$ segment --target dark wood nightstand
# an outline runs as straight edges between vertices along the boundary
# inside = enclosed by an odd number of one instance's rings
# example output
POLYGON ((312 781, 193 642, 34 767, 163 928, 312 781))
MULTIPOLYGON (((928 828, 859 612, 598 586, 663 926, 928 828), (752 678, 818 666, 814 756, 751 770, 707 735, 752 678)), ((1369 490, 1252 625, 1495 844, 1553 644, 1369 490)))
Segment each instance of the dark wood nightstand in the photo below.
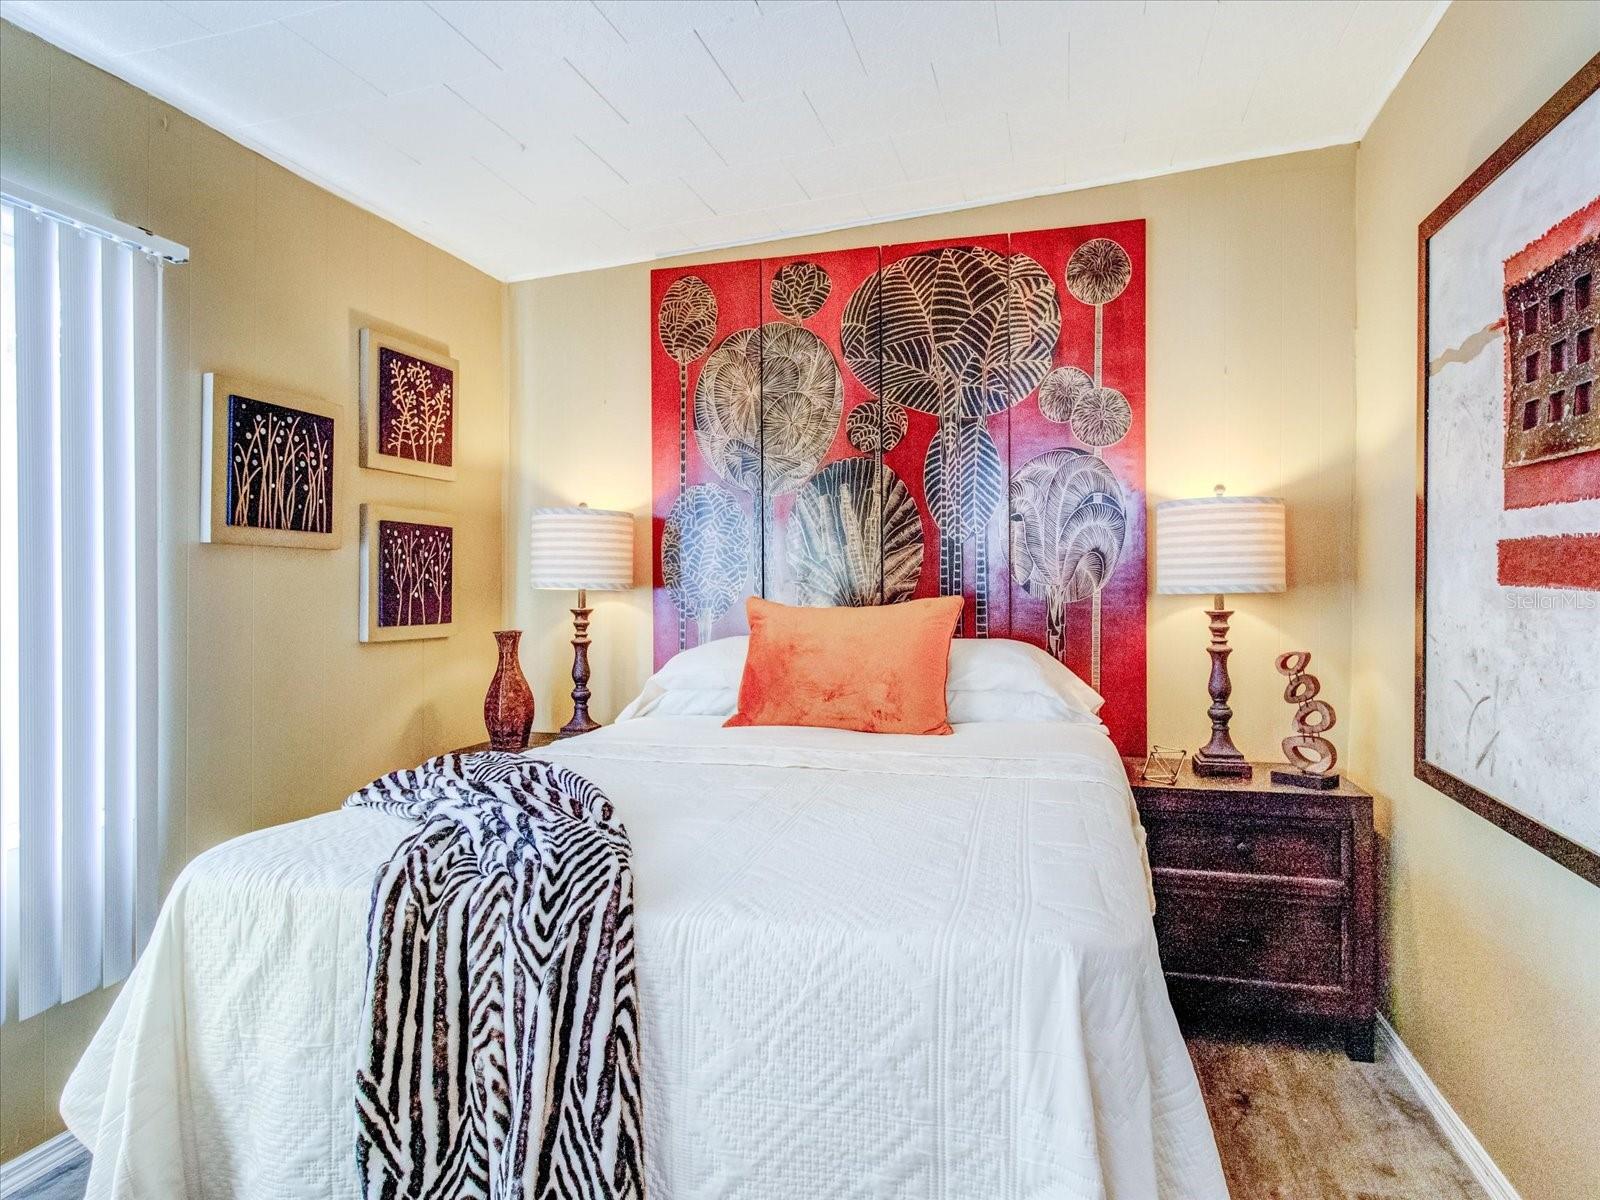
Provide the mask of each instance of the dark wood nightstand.
MULTIPOLYGON (((559 735, 553 732, 540 732, 536 731, 529 734, 529 748, 533 749, 545 747, 559 740, 559 735)), ((457 748, 449 752, 461 754, 486 751, 490 748, 488 740, 471 745, 457 748)))
POLYGON ((1344 779, 1336 790, 1315 791, 1271 783, 1272 764, 1256 764, 1253 780, 1195 776, 1188 761, 1175 785, 1141 780, 1142 760, 1126 759, 1125 765, 1144 828, 1157 899, 1155 927, 1170 995, 1179 1014, 1308 1018, 1340 1025, 1349 1057, 1372 1062, 1378 979, 1378 873, 1371 796, 1344 779))

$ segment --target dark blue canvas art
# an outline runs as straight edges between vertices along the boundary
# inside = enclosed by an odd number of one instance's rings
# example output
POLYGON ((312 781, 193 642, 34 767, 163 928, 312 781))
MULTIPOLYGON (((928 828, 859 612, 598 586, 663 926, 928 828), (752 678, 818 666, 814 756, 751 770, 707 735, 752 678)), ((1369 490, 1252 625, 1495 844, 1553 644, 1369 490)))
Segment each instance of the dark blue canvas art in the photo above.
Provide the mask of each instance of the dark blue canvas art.
POLYGON ((383 628, 450 624, 452 620, 453 580, 453 529, 449 526, 383 519, 378 522, 378 625, 383 628))
POLYGON ((333 529, 334 418, 230 393, 226 436, 228 471, 226 520, 229 526, 326 534, 333 529))

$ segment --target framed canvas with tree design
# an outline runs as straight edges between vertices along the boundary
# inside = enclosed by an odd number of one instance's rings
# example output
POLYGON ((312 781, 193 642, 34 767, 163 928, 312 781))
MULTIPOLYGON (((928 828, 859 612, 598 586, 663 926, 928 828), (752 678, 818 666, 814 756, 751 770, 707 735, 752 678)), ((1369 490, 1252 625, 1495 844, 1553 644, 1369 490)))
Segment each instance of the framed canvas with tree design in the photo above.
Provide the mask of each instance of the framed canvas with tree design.
POLYGON ((454 525, 447 514, 374 504, 361 505, 361 546, 362 550, 360 636, 362 643, 447 637, 453 630, 454 525))
POLYGON ((336 436, 342 408, 319 399, 209 371, 203 377, 200 541, 329 549, 339 546, 341 538, 335 507, 337 472, 336 436))
POLYGON ((459 372, 457 360, 420 343, 378 329, 366 328, 360 330, 361 466, 445 480, 454 480, 454 420, 459 372))
POLYGON ((1443 202, 1419 227, 1418 420, 1416 615, 1415 775, 1591 882, 1600 884, 1600 793, 1594 751, 1600 736, 1600 398, 1595 395, 1600 346, 1600 58, 1596 56, 1443 202))

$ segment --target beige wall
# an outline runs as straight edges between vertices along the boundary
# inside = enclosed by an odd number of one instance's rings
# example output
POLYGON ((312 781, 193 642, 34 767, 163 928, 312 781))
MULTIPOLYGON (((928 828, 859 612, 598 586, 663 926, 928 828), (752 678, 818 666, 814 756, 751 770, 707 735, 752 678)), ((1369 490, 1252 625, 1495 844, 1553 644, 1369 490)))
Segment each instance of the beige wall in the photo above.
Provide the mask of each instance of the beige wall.
MULTIPOLYGON (((1353 565, 1353 147, 1343 147, 678 260, 705 261, 1144 218, 1148 223, 1148 498, 1207 494, 1220 481, 1236 494, 1265 493, 1288 498, 1291 592, 1277 596, 1236 598, 1233 641, 1235 739, 1247 754, 1266 759, 1289 729, 1273 658, 1286 649, 1310 648, 1327 696, 1342 715, 1347 709, 1353 565)), ((513 425, 507 565, 513 623, 530 631, 523 660, 540 702, 540 727, 556 728, 570 713, 567 596, 527 590, 525 532, 529 506, 582 501, 638 513, 638 578, 649 579, 649 264, 520 283, 511 287, 513 425)), ((1205 598, 1153 596, 1150 611, 1150 737, 1194 749, 1207 735, 1205 598)), ((596 715, 606 720, 636 691, 650 670, 650 604, 643 588, 615 597, 593 597, 596 715)))
MULTIPOLYGON (((0 28, 0 150, 6 175, 189 243, 195 262, 167 274, 166 557, 168 875, 196 851, 250 828, 319 811, 375 772, 475 738, 501 600, 528 634, 523 655, 546 729, 567 719, 567 597, 525 588, 527 508, 581 500, 639 513, 638 570, 648 571, 648 266, 627 267, 514 285, 502 335, 502 287, 446 255, 305 183, 163 105, 3 24, 0 28), (439 339, 462 361, 461 481, 449 485, 350 468, 343 549, 332 553, 194 545, 200 370, 229 369, 341 400, 354 427, 354 329, 370 319, 439 339), (448 642, 357 645, 355 505, 361 498, 452 509, 459 513, 458 635, 448 642), (507 523, 501 526, 505 345, 513 358, 507 523)), ((1600 1174, 1600 1045, 1591 1033, 1600 1002, 1600 893, 1410 777, 1415 224, 1600 44, 1600 7, 1573 5, 1455 5, 1361 146, 1298 155, 698 257, 733 258, 1144 217, 1149 223, 1149 499, 1205 493, 1213 483, 1285 496, 1291 508, 1291 593, 1240 600, 1235 632, 1236 738, 1250 755, 1269 756, 1285 724, 1272 655, 1308 646, 1340 717, 1351 773, 1382 794, 1394 835, 1392 1010, 1402 1034, 1528 1200, 1580 1195, 1600 1174)), ((109 997, 102 993, 0 1031, 0 1160, 55 1131, 54 1097, 109 997)), ((1204 628, 1197 601, 1152 597, 1150 736, 1193 748, 1204 739, 1204 628)), ((642 591, 594 599, 596 715, 610 717, 649 673, 649 598, 642 591)))
MULTIPOLYGON (((349 790, 383 771, 481 737, 481 701, 493 664, 492 631, 502 614, 502 467, 506 420, 502 284, 363 211, 343 202, 133 88, 15 29, 0 23, 0 162, 7 177, 188 244, 192 263, 166 271, 163 463, 164 798, 169 822, 167 878, 193 854, 239 833, 335 807, 349 790), (336 552, 196 544, 201 373, 221 369, 321 396, 346 406, 341 436, 348 486, 337 507, 345 542, 336 552), (356 467, 356 329, 369 321, 397 326, 446 344, 461 363, 456 483, 434 482, 356 467), (451 511, 457 515, 456 634, 448 640, 363 646, 357 641, 358 505, 363 499, 451 511)), ((59 1130, 55 1106, 60 1087, 110 999, 103 992, 0 1030, 0 1161, 59 1130)))
POLYGON ((1356 768, 1392 807, 1392 1009, 1401 1035, 1526 1200, 1562 1200, 1600 1192, 1600 891, 1412 777, 1413 534, 1416 434, 1416 239, 1418 223, 1600 47, 1600 4, 1473 3, 1453 5, 1363 141, 1358 155, 1357 386, 1358 569, 1351 741, 1356 768))

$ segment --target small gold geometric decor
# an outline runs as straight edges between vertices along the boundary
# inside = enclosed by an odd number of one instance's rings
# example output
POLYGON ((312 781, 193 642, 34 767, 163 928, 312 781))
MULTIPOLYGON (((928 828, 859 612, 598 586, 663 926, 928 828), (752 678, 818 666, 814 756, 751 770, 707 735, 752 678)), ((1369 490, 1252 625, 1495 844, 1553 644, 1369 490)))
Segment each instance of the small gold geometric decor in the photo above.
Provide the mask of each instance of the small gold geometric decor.
POLYGON ((1152 745, 1140 774, 1142 781, 1166 784, 1176 784, 1184 762, 1188 755, 1187 751, 1183 749, 1157 746, 1152 745))
POLYGON ((1336 724, 1336 713, 1327 701, 1318 698, 1321 682, 1307 671, 1311 657, 1310 651, 1293 651, 1276 658, 1276 670, 1289 678, 1284 693, 1284 702, 1296 706, 1293 717, 1294 733, 1281 742, 1282 751, 1294 770, 1274 770, 1271 777, 1274 783, 1331 791, 1339 785, 1340 777, 1332 772, 1337 760, 1337 750, 1324 734, 1336 724))

